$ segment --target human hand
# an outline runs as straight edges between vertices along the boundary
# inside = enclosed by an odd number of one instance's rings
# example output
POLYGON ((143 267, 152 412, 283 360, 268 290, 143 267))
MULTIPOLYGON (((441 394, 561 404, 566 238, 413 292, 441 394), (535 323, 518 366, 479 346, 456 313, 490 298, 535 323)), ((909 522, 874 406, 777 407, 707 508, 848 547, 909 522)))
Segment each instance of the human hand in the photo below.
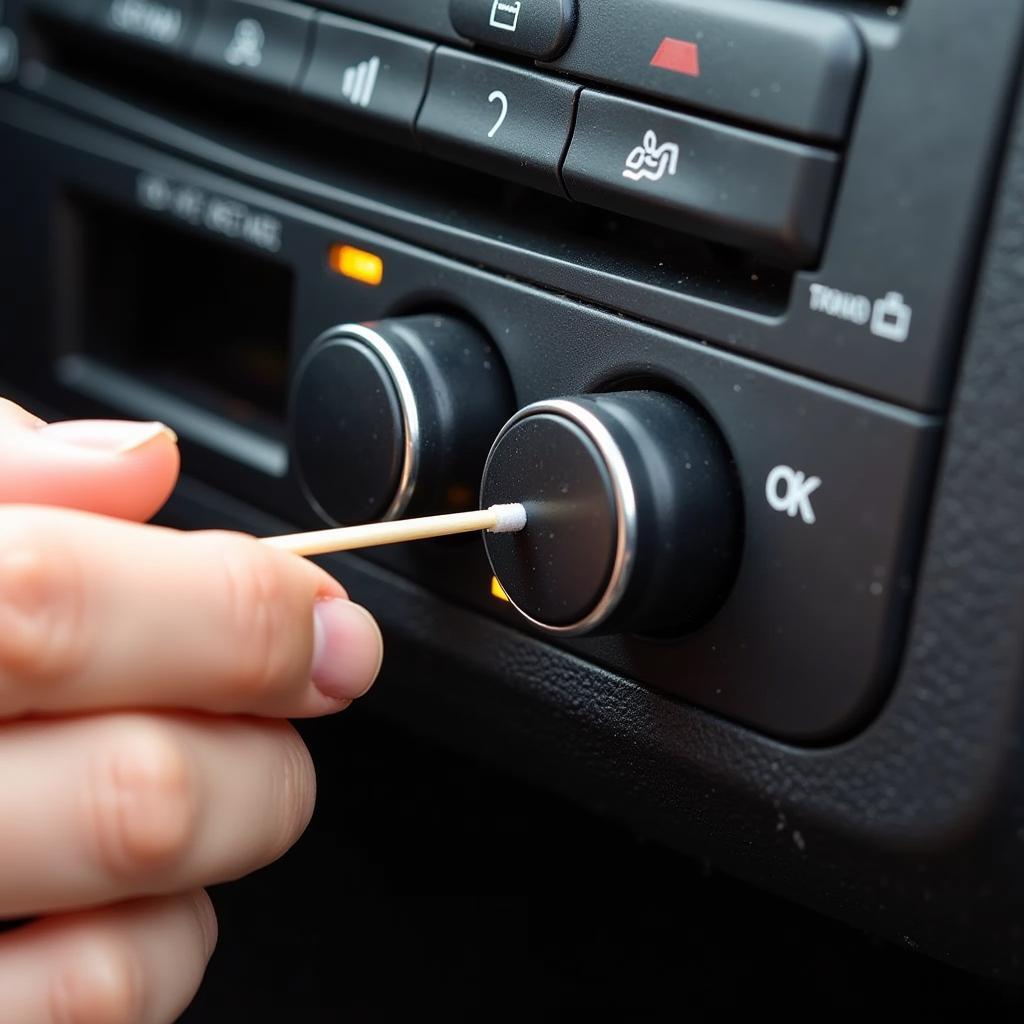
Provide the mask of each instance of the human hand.
POLYGON ((348 601, 341 586, 316 566, 236 534, 178 532, 121 520, 145 520, 163 504, 178 474, 178 454, 173 434, 156 424, 73 423, 48 425, 0 400, 0 919, 41 918, 0 936, 0 1003, 5 1024, 74 1021, 78 1024, 166 1024, 190 1003, 216 941, 216 921, 202 886, 239 877, 276 859, 296 841, 312 814, 315 783, 310 757, 296 732, 279 718, 325 715, 340 710, 368 689, 381 666, 381 637, 370 615, 348 601))

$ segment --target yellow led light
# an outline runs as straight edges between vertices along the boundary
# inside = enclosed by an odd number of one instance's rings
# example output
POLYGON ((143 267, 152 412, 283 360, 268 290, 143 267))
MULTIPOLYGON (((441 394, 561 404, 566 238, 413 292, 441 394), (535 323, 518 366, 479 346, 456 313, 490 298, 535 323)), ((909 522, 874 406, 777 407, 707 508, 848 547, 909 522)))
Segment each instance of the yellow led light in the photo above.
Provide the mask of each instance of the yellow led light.
POLYGON ((496 577, 492 577, 491 588, 491 595, 500 600, 508 603, 510 600, 507 594, 496 577))
POLYGON ((333 271, 351 279, 374 287, 382 283, 384 272, 384 263, 380 257, 370 252, 347 245, 333 245, 329 254, 329 266, 333 271))

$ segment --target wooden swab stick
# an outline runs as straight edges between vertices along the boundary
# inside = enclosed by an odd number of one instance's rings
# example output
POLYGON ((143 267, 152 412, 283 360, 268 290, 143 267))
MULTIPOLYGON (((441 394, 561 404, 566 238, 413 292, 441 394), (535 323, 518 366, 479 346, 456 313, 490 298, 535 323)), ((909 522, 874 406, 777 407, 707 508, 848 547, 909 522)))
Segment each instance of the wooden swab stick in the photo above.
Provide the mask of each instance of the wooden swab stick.
POLYGON ((526 526, 526 510, 521 504, 494 505, 486 510, 356 526, 275 537, 263 538, 265 544, 303 556, 326 554, 485 530, 496 533, 511 533, 521 531, 526 526))

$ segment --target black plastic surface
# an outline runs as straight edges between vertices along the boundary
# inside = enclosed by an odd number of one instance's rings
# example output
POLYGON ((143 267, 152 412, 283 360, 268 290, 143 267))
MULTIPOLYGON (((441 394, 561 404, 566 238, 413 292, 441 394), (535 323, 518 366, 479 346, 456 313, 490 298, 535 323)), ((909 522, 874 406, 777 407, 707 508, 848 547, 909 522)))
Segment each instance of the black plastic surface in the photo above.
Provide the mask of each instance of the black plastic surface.
POLYGON ((339 122, 379 128, 412 142, 416 117, 423 99, 430 70, 433 45, 416 38, 335 16, 320 15, 316 23, 315 40, 301 86, 303 94, 326 105, 339 122))
POLYGON ((528 71, 441 47, 435 55, 429 90, 416 127, 426 151, 564 197, 560 172, 561 162, 572 131, 578 87, 574 83, 528 71))
POLYGON ((864 60, 860 39, 851 21, 843 15, 806 4, 758 0, 647 0, 621 3, 604 0, 579 0, 579 27, 572 46, 556 66, 562 71, 647 94, 673 103, 811 139, 841 142, 845 137, 864 60))
POLYGON ((33 0, 33 6, 69 20, 85 20, 91 12, 97 6, 95 0, 33 0))
POLYGON ((462 36, 482 44, 539 60, 551 60, 558 56, 568 45, 575 27, 576 0, 451 0, 450 12, 453 25, 462 36))
MULTIPOLYGON (((230 436, 251 436, 257 449, 271 454, 262 464, 271 474, 283 474, 286 455, 283 445, 288 390, 289 326, 292 315, 294 283, 289 269, 255 248, 243 253, 212 234, 197 246, 195 236, 174 224, 133 216, 116 204, 98 203, 78 195, 68 197, 63 209, 66 244, 76 252, 81 271, 66 281, 61 303, 68 327, 63 341, 66 359, 100 374, 120 374, 140 387, 163 391, 221 421, 220 441, 230 451, 230 436), (174 288, 174 301, 167 300, 169 286, 174 288)), ((210 212, 221 218, 237 209, 220 207, 210 212)))
POLYGON ((573 138, 562 171, 570 198, 769 255, 786 263, 809 265, 816 261, 821 245, 838 165, 833 153, 630 102, 586 89, 581 93, 573 138))
POLYGON ((846 1021, 888 1015, 920 1020, 1014 1021, 1024 1008, 1024 993, 956 971, 842 925, 730 877, 706 862, 685 857, 493 768, 478 757, 460 756, 354 707, 338 719, 301 725, 318 769, 317 809, 309 833, 282 862, 241 882, 214 889, 220 940, 196 1003, 179 1024, 221 1024, 225 1021, 380 1024, 438 1014, 450 1021, 550 1024, 575 1020, 645 1022, 763 1017, 774 993, 792 990, 793 1015, 846 1021), (324 886, 324 878, 359 878, 359 884, 324 886), (409 836, 429 835, 409 856, 409 836), (338 984, 338 960, 344 961, 345 984, 338 984))
POLYGON ((460 42, 460 37, 453 29, 449 17, 449 0, 320 0, 319 6, 373 22, 377 22, 433 38, 443 39, 453 42, 460 42))
POLYGON ((283 88, 290 88, 296 84, 303 65, 312 28, 313 8, 281 0, 267 0, 258 4, 243 2, 239 0, 225 0, 208 5, 193 48, 194 58, 220 71, 283 88))

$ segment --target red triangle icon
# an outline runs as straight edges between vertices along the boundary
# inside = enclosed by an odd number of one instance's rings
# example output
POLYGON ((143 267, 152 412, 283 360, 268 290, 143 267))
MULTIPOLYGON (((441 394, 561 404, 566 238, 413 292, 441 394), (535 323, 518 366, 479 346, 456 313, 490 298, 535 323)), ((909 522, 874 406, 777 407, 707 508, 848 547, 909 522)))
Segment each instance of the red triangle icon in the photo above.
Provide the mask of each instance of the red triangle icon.
POLYGON ((693 77, 699 77, 700 73, 699 54, 699 48, 696 43, 665 36, 650 62, 651 66, 693 77))

